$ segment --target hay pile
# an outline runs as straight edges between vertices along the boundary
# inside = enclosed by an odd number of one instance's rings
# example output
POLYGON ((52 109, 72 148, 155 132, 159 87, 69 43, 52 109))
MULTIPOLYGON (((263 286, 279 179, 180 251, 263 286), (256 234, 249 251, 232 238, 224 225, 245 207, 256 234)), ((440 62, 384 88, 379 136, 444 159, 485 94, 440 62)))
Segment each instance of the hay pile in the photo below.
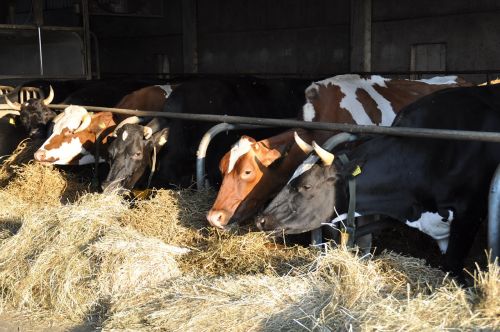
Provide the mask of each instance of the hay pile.
POLYGON ((278 330, 342 330, 351 328, 357 330, 438 330, 448 328, 471 329, 500 329, 500 270, 492 264, 489 271, 476 272, 476 286, 468 289, 459 288, 440 271, 426 266, 421 260, 386 253, 375 259, 363 259, 344 249, 333 249, 324 253, 299 247, 283 248, 274 244, 261 232, 242 235, 228 234, 205 228, 205 213, 213 198, 212 192, 157 190, 149 200, 128 201, 118 196, 87 193, 85 184, 79 183, 76 176, 61 172, 55 168, 29 164, 17 169, 0 192, 0 308, 5 311, 14 309, 34 317, 70 320, 77 324, 90 319, 105 330, 119 329, 184 331, 189 330, 217 331, 278 330))
POLYGON ((109 311, 110 317, 103 323, 106 330, 130 328, 134 330, 148 330, 159 328, 170 331, 260 331, 291 331, 398 330, 407 331, 440 330, 448 328, 471 329, 495 329, 500 327, 498 314, 499 298, 495 297, 495 303, 488 303, 489 312, 475 309, 485 305, 486 298, 480 296, 478 290, 487 288, 492 300, 498 291, 499 274, 493 265, 489 276, 494 275, 496 279, 494 285, 479 279, 476 288, 466 291, 445 278, 442 272, 427 267, 419 260, 387 253, 376 260, 363 260, 344 250, 337 249, 317 258, 315 262, 302 268, 292 275, 278 276, 249 275, 206 278, 186 276, 171 280, 159 287, 131 295, 127 298, 112 303, 109 311), (405 265, 404 271, 396 270, 400 265, 405 265))

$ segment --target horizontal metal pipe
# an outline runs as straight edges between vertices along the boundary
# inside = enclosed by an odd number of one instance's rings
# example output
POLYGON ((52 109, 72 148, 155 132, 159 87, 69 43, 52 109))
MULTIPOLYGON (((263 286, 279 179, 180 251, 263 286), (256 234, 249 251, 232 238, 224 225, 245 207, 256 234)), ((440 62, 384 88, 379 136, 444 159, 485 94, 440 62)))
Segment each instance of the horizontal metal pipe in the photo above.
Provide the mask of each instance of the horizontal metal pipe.
MULTIPOLYGON (((0 30, 37 30, 39 26, 33 25, 27 25, 7 24, 0 24, 0 30)), ((52 31, 62 31, 77 32, 81 32, 84 30, 80 27, 73 27, 53 26, 43 26, 39 27, 43 30, 52 31)))
POLYGON ((133 72, 104 72, 103 75, 111 76, 142 75, 157 76, 162 74, 183 77, 219 77, 224 76, 230 77, 263 76, 304 77, 308 78, 315 77, 329 77, 346 74, 371 75, 392 75, 396 76, 423 75, 468 75, 491 74, 496 74, 500 73, 500 68, 496 69, 465 70, 455 71, 382 71, 378 72, 376 71, 366 72, 362 71, 338 72, 319 72, 315 73, 313 72, 307 73, 285 72, 243 72, 227 73, 205 72, 194 73, 174 72, 167 72, 163 73, 151 72, 131 73, 133 72))
MULTIPOLYGON (((206 114, 192 114, 168 112, 157 112, 90 106, 82 106, 91 111, 106 111, 121 114, 155 117, 160 117, 196 121, 233 123, 257 125, 276 127, 295 128, 301 128, 313 130, 338 131, 352 133, 379 134, 398 136, 411 137, 444 139, 463 140, 469 140, 500 143, 500 133, 473 131, 418 128, 371 126, 324 122, 308 122, 296 120, 283 119, 261 118, 234 116, 206 114)), ((63 109, 70 105, 51 104, 50 107, 56 109, 63 109)))

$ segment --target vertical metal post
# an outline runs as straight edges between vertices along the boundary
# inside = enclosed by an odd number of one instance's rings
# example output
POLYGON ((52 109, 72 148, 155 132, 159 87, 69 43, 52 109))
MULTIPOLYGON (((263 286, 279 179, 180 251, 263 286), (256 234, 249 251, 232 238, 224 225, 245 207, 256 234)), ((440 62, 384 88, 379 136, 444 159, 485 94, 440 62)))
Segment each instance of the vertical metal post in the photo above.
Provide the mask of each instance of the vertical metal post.
POLYGON ((42 27, 38 26, 38 34, 39 52, 40 72, 40 76, 44 77, 43 76, 44 74, 43 63, 43 56, 42 45, 41 32, 41 28, 42 27))
POLYGON ((90 28, 89 15, 89 11, 88 0, 81 0, 82 12, 81 10, 82 18, 83 32, 84 54, 84 64, 86 79, 90 80, 92 77, 92 72, 91 51, 90 28))
POLYGON ((493 178, 491 183, 489 195, 488 218, 488 246, 491 251, 491 259, 494 260, 497 256, 499 260, 498 263, 500 263, 500 164, 496 170, 493 178))

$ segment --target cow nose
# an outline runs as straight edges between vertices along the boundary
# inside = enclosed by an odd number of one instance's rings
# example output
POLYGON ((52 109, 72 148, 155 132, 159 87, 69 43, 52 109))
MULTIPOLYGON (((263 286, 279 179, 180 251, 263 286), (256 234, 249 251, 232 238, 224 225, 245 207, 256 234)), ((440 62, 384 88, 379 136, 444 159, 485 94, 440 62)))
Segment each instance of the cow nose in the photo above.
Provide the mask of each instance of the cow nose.
POLYGON ((37 150, 34 155, 35 160, 41 162, 45 161, 46 157, 46 151, 44 150, 37 150))
POLYGON ((222 210, 210 210, 207 215, 207 219, 212 226, 222 229, 227 225, 229 218, 229 214, 226 212, 222 210))

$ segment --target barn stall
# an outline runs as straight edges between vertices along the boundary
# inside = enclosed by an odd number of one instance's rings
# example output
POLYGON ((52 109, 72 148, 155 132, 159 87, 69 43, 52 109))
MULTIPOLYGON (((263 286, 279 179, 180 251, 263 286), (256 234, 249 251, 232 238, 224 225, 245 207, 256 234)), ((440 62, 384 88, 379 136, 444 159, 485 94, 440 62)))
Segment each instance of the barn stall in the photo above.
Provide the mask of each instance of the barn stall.
MULTIPOLYGON (((460 285, 439 268, 439 252, 436 245, 422 233, 398 227, 376 233, 370 254, 332 244, 320 248, 277 243, 263 232, 224 232, 210 227, 205 216, 214 201, 217 188, 157 188, 132 198, 110 193, 102 194, 94 185, 96 166, 48 166, 33 162, 33 154, 44 141, 34 139, 22 141, 18 148, 2 160, 0 196, 2 228, 0 250, 3 324, 9 329, 158 330, 383 330, 498 329, 500 322, 499 269, 482 250, 487 249, 486 229, 479 235, 465 268, 471 273, 467 285, 460 285)), ((308 3, 304 1, 254 2, 186 0, 182 1, 6 1, 0 8, 2 40, 11 47, 2 53, 0 62, 2 85, 14 87, 37 80, 45 81, 36 85, 46 97, 48 81, 60 93, 95 83, 134 79, 149 84, 178 84, 197 77, 252 76, 271 78, 294 77, 314 81, 344 73, 378 74, 396 78, 424 78, 440 74, 458 74, 474 84, 497 78, 498 68, 495 44, 497 4, 489 2, 446 1, 441 7, 431 2, 344 1, 308 3)))

